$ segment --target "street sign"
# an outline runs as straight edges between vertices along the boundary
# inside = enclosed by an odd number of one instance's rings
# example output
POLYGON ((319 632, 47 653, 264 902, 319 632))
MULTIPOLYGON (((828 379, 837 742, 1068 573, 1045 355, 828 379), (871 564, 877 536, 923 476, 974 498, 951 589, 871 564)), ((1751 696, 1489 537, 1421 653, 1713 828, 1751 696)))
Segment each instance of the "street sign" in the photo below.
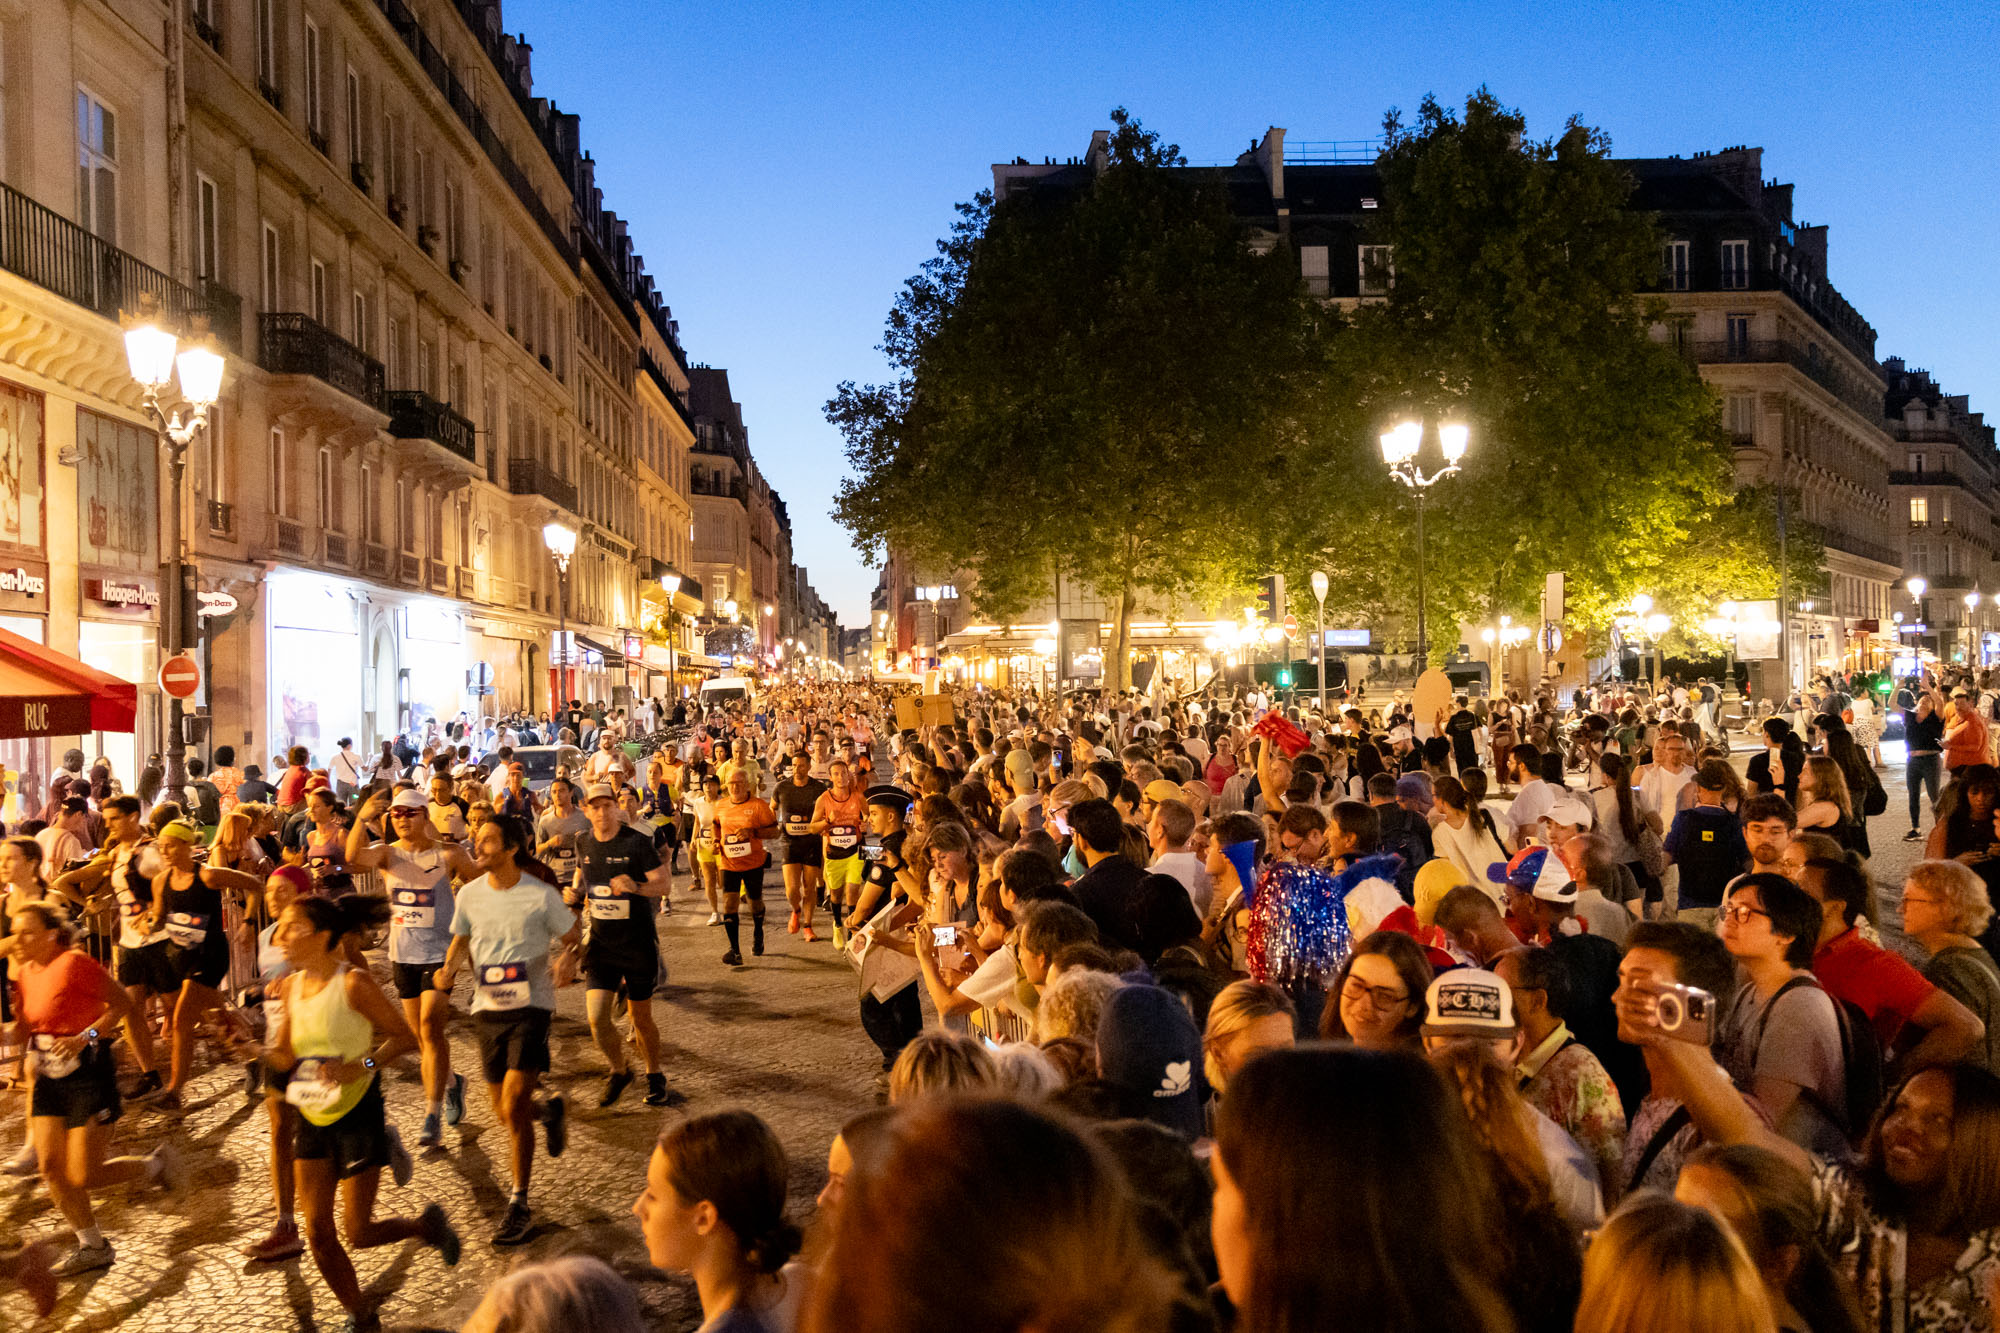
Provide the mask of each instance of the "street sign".
POLYGON ((228 615, 237 610, 239 603, 233 595, 226 592, 202 592, 198 594, 199 602, 197 617, 203 619, 228 615))
POLYGON ((1371 632, 1367 629, 1331 629, 1324 632, 1324 642, 1326 647, 1368 647, 1371 643, 1371 632))
POLYGON ((1287 614, 1282 621, 1283 634, 1288 641, 1294 641, 1298 638, 1299 625, 1296 615, 1287 614))
POLYGON ((179 654, 169 658, 161 665, 158 675, 158 683, 163 692, 174 698, 185 699, 194 695, 200 686, 201 676, 199 666, 193 658, 185 654, 179 654))

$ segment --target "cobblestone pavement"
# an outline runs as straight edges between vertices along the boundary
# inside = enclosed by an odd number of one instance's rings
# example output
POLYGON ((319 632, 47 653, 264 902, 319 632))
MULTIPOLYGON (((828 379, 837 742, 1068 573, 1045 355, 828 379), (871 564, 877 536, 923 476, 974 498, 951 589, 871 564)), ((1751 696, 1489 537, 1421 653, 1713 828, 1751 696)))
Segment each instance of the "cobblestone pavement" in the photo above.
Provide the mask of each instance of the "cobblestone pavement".
MULTIPOLYGON (((446 1270, 432 1250, 414 1241, 354 1255, 363 1286, 386 1296, 383 1318, 391 1329, 457 1328, 490 1283, 520 1261, 579 1251, 598 1255, 632 1279, 663 1330, 693 1329, 700 1321, 691 1283, 650 1269, 631 1209, 664 1116, 745 1106, 769 1121, 790 1155, 794 1219, 805 1221, 824 1178, 825 1151, 840 1122, 873 1103, 879 1056, 858 1027, 853 972, 828 943, 809 944, 787 933, 781 880, 774 867, 765 894, 772 906, 767 954, 739 970, 719 964, 726 941, 684 873, 676 877, 675 910, 661 925, 669 980, 657 1002, 669 1084, 687 1099, 676 1112, 644 1107, 642 1079, 608 1112, 595 1109, 606 1066, 584 1024, 582 987, 561 991, 551 1038, 555 1070, 547 1085, 568 1094, 569 1149, 557 1162, 538 1152, 531 1194, 539 1230, 520 1250, 497 1250, 489 1243, 507 1192, 506 1141, 483 1094, 470 1026, 461 1014, 451 1025, 454 1067, 469 1074, 466 1117, 439 1152, 418 1155, 413 1182, 400 1190, 384 1175, 377 1215, 415 1214, 428 1200, 442 1204, 465 1240, 461 1263, 446 1270)), ((176 1199, 145 1190, 113 1191, 97 1198, 98 1224, 117 1249, 116 1265, 104 1272, 65 1282, 56 1312, 39 1324, 19 1294, 0 1295, 0 1329, 128 1330, 135 1333, 233 1333, 279 1329, 338 1330, 345 1319, 308 1256, 277 1264, 249 1264, 237 1250, 266 1233, 273 1219, 265 1112, 245 1099, 241 1067, 221 1065, 192 1082, 186 1113, 177 1119, 128 1106, 113 1151, 144 1153, 165 1136, 182 1151, 191 1186, 176 1199)), ((0 1180, 0 1237, 68 1236, 38 1180, 0 1180)), ((413 1054, 388 1076, 390 1116, 413 1145, 423 1112, 413 1054)), ((19 1097, 8 1094, 0 1118, 0 1155, 12 1156, 23 1135, 19 1097)))

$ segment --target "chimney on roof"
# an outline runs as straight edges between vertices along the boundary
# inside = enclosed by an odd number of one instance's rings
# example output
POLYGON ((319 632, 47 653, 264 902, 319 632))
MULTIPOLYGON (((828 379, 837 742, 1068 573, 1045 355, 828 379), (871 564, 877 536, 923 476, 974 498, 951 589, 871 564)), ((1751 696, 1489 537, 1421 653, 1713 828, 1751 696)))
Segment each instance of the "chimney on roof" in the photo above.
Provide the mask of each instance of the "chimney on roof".
POLYGON ((1804 258, 1810 265, 1810 273, 1824 281, 1828 274, 1828 227, 1823 224, 1810 226, 1802 224, 1795 228, 1793 242, 1794 253, 1804 258))
POLYGON ((1266 177, 1272 200, 1282 202, 1286 197, 1284 174, 1284 141, 1287 131, 1279 127, 1269 127, 1255 150, 1256 161, 1266 177))
POLYGON ((1093 132, 1084 160, 1094 174, 1102 173, 1109 165, 1109 145, 1110 131, 1101 129, 1093 132))
POLYGON ((1727 182, 1752 209, 1760 207, 1763 185, 1761 166, 1762 148, 1734 146, 1714 154, 1714 172, 1727 182))

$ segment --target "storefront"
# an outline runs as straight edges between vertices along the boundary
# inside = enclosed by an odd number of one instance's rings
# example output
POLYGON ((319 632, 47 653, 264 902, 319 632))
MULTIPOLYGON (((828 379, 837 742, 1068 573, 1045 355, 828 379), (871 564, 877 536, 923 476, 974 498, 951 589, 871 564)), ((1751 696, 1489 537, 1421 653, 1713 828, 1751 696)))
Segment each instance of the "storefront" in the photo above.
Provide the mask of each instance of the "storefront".
MULTIPOLYGON (((51 757, 51 742, 45 734, 0 739, 0 783, 4 783, 5 799, 0 805, 0 817, 9 827, 38 813, 48 781, 56 769, 51 757)), ((47 644, 48 570, 45 563, 16 561, 0 570, 0 628, 38 645, 47 644)))
POLYGON ((489 617, 471 624, 468 636, 468 655, 471 667, 480 670, 493 694, 484 697, 483 710, 501 716, 514 712, 537 713, 547 707, 546 695, 537 695, 534 684, 539 670, 538 649, 543 640, 540 632, 528 625, 489 617))
POLYGON ((318 767, 328 763, 339 739, 345 736, 360 740, 373 734, 364 725, 364 686, 377 717, 397 715, 400 702, 393 655, 388 658, 386 682, 379 651, 364 672, 360 637, 361 591, 347 583, 305 571, 281 568, 266 576, 266 702, 269 745, 275 755, 297 745, 306 747, 318 767))
POLYGON ((79 582, 78 659, 89 666, 139 686, 138 714, 134 733, 93 732, 84 745, 88 758, 101 755, 110 761, 114 776, 131 790, 149 757, 164 745, 163 702, 157 687, 160 593, 155 580, 91 572, 86 565, 79 582))
POLYGON ((408 683, 409 715, 407 726, 420 727, 434 717, 441 725, 450 723, 462 709, 473 717, 492 710, 479 700, 467 698, 465 634, 462 612, 456 604, 433 601, 412 601, 390 610, 400 630, 401 654, 408 683))

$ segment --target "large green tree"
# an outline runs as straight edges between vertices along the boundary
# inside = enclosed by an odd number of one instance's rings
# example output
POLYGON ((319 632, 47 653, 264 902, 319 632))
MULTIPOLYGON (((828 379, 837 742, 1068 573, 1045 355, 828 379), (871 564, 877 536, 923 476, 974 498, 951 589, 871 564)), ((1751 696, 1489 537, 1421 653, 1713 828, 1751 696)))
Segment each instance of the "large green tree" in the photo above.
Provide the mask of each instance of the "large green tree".
MULTIPOLYGON (((1458 113, 1426 98, 1412 124, 1390 113, 1380 160, 1382 207, 1369 242, 1393 247, 1388 295, 1360 305, 1334 343, 1335 379, 1356 389, 1326 421, 1322 445, 1329 459, 1287 563, 1297 577, 1316 564, 1334 573, 1330 606, 1368 616, 1415 611, 1414 497, 1387 475, 1373 437, 1399 417, 1465 421, 1472 433, 1461 471, 1428 491, 1427 607, 1434 659, 1451 650, 1453 625, 1506 611, 1531 619, 1547 572, 1567 572, 1571 622, 1600 629, 1640 591, 1665 599, 1716 585, 1703 566, 1716 542, 1725 542, 1738 599, 1776 578, 1759 526, 1732 506, 1732 455, 1713 394, 1675 349, 1649 335, 1665 311, 1647 292, 1658 276, 1662 238, 1654 217, 1630 207, 1633 179, 1611 159, 1605 135, 1572 121, 1550 141, 1528 140, 1524 118, 1482 89, 1458 113)), ((1426 471, 1441 464, 1434 443, 1426 443, 1426 471)))
POLYGON ((826 414, 843 433, 852 470, 833 511, 870 558, 893 546, 929 566, 974 571, 969 594, 981 612, 1003 619, 1023 611, 1062 576, 1094 588, 1112 607, 1107 681, 1129 684, 1129 621, 1142 598, 1179 606, 1243 588, 1267 567, 1276 528, 1261 517, 1286 508, 1310 482, 1320 460, 1309 444, 1332 381, 1323 336, 1332 316, 1305 296, 1289 250, 1258 251, 1232 211, 1219 173, 1188 170, 1180 153, 1118 110, 1103 166, 1070 189, 1045 188, 967 204, 936 258, 907 283, 891 314, 883 347, 898 375, 890 385, 841 385, 826 414))

